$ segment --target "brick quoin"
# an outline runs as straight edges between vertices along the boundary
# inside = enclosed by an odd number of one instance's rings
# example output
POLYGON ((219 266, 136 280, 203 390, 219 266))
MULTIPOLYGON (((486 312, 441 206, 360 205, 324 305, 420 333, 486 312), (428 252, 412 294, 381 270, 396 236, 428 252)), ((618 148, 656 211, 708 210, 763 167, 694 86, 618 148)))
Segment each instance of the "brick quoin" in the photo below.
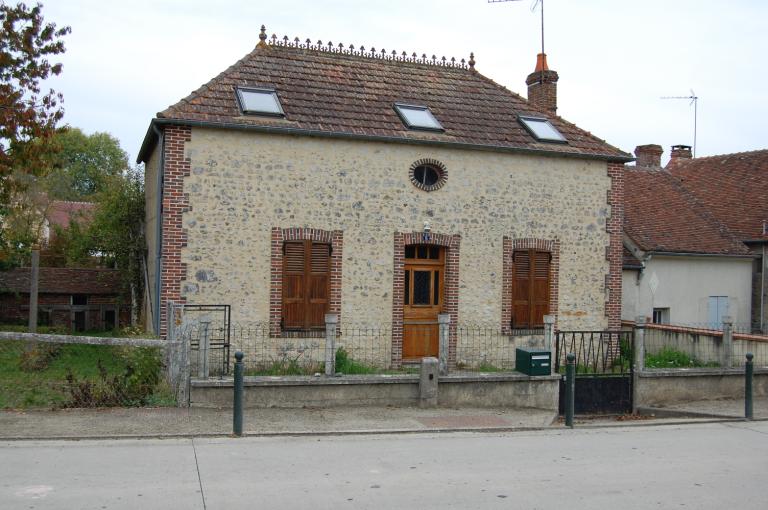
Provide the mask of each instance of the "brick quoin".
POLYGON ((608 296, 605 305, 605 314, 608 319, 608 330, 620 330, 621 324, 622 269, 624 196, 624 163, 607 163, 607 173, 611 180, 611 187, 607 194, 607 202, 610 207, 611 213, 606 223, 606 230, 609 235, 609 244, 606 251, 606 257, 609 263, 609 271, 606 277, 605 284, 608 296))
POLYGON ((503 262, 501 308, 501 329, 504 334, 511 334, 512 305, 513 265, 513 254, 515 250, 535 249, 540 251, 549 252, 551 256, 550 266, 549 313, 555 315, 555 328, 557 328, 559 289, 560 239, 549 240, 534 238, 512 238, 503 236, 503 262))
POLYGON ((271 231, 270 297, 269 320, 270 337, 282 337, 282 329, 281 325, 282 315, 283 259, 283 245, 285 241, 308 240, 323 243, 331 244, 329 305, 328 313, 337 314, 339 323, 341 323, 341 293, 342 271, 343 241, 343 231, 338 230, 330 231, 312 228, 298 227, 282 229, 274 226, 271 231))
POLYGON ((162 253, 160 311, 160 338, 167 338, 167 302, 185 303, 186 299, 181 295, 181 283, 187 277, 187 267, 181 260, 181 251, 187 244, 187 234, 182 222, 183 213, 190 210, 188 194, 184 193, 184 178, 190 175, 190 159, 184 157, 185 143, 191 141, 191 128, 187 126, 167 125, 164 129, 164 159, 162 199, 162 253))
POLYGON ((446 248, 444 284, 444 298, 443 313, 450 314, 448 363, 450 367, 455 368, 456 356, 458 314, 460 245, 461 235, 430 234, 429 238, 425 240, 422 232, 403 233, 395 232, 394 237, 394 255, 392 329, 392 353, 391 358, 393 367, 397 368, 402 365, 403 333, 404 275, 405 246, 415 244, 442 246, 446 248))

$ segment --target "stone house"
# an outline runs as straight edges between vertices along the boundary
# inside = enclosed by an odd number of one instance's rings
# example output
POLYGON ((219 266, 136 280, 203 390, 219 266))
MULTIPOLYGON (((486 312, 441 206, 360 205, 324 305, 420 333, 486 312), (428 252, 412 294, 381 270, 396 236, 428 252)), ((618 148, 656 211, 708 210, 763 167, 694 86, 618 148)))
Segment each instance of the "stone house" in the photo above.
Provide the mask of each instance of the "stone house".
MULTIPOLYGON (((660 166, 662 148, 656 144, 636 147, 637 166, 625 166, 624 253, 622 319, 633 320, 640 314, 653 322, 721 329, 722 317, 729 316, 742 330, 749 327, 752 301, 751 286, 754 257, 743 243, 701 203, 671 171, 660 166)), ((673 161, 679 157, 680 148, 673 151, 673 161)))
POLYGON ((463 322, 491 324, 509 336, 541 327, 544 314, 554 315, 561 329, 603 329, 620 327, 621 297, 623 166, 632 157, 556 115, 557 73, 548 69, 545 55, 539 55, 536 70, 527 77, 528 100, 477 72, 474 56, 460 61, 271 37, 262 29, 257 46, 249 54, 152 120, 138 157, 146 166, 149 310, 152 329, 165 337, 167 301, 194 304, 231 304, 233 322, 266 322, 272 338, 322 331, 326 312, 338 315, 340 323, 388 325, 392 363, 435 353, 438 313, 451 316, 451 353, 455 352, 456 325, 463 322))

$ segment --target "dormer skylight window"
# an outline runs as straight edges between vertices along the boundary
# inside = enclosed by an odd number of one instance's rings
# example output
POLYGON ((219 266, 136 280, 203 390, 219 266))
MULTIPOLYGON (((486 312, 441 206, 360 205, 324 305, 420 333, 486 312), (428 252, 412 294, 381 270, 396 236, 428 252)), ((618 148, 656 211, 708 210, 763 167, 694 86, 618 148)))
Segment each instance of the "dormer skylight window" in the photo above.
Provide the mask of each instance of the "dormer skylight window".
POLYGON ((526 116, 519 116, 519 120, 521 123, 529 132, 533 136, 539 141, 546 142, 567 143, 567 139, 545 118, 526 116))
POLYGON ((428 107, 424 106, 395 103, 394 107, 404 124, 410 129, 418 130, 441 131, 445 130, 430 111, 428 107))
POLYGON ((237 88, 237 97, 241 111, 246 114, 284 117, 285 116, 275 89, 260 88, 237 88))

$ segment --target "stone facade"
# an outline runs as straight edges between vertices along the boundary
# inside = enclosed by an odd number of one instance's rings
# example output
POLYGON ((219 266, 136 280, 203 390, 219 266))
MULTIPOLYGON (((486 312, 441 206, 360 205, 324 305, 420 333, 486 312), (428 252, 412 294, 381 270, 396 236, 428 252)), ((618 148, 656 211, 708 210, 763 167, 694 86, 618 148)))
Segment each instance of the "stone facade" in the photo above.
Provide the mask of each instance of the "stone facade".
MULTIPOLYGON (((231 304, 234 322, 270 322, 272 229, 304 228, 343 233, 340 312, 345 322, 396 325, 393 289, 398 280, 395 247, 398 233, 421 232, 425 221, 430 222, 432 234, 459 238, 458 269, 455 321, 497 325, 502 318, 504 239, 544 239, 558 244, 557 305, 558 326, 563 329, 602 329, 619 323, 621 272, 621 165, 595 160, 388 143, 293 136, 203 128, 166 127, 162 309, 167 299, 203 304, 231 304), (412 163, 425 157, 445 164, 448 178, 443 188, 428 193, 414 186, 408 173, 412 163)), ((149 159, 156 165, 159 145, 149 159)), ((147 203, 148 217, 155 204, 147 203)))

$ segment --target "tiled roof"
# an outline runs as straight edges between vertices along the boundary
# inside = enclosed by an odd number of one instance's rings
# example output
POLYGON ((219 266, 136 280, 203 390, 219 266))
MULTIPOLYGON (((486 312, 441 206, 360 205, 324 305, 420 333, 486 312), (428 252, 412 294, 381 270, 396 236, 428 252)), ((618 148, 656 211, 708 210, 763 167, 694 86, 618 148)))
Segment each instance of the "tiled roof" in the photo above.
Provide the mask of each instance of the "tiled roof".
MULTIPOLYGON (((562 153, 622 161, 630 160, 631 156, 561 118, 535 109, 523 98, 467 66, 433 63, 428 60, 373 55, 365 51, 333 50, 328 47, 277 41, 270 44, 262 43, 235 64, 176 104, 157 114, 160 122, 199 123, 232 127, 257 127, 297 132, 383 138, 413 142, 445 142, 499 148, 562 153), (285 119, 241 114, 234 89, 241 86, 275 88, 285 112, 285 119), (428 106, 445 130, 441 133, 408 130, 393 108, 395 102, 428 106), (568 144, 544 143, 535 140, 518 121, 518 115, 547 116, 568 140, 568 144)), ((144 156, 147 140, 139 158, 144 156)))
POLYGON ((660 252, 741 255, 749 254, 747 247, 731 234, 725 226, 719 223, 667 170, 630 167, 625 167, 625 202, 624 231, 643 251, 660 252))
POLYGON ((70 220, 77 221, 89 220, 95 209, 95 204, 90 202, 83 202, 65 201, 53 200, 50 204, 46 213, 46 217, 51 225, 56 225, 66 229, 69 225, 70 220))
MULTIPOLYGON (((121 294, 120 271, 113 269, 91 268, 66 268, 40 267, 39 272, 39 293, 71 294, 121 294)), ((30 288, 30 268, 19 268, 0 273, 0 292, 28 293, 30 288)))
POLYGON ((683 186, 700 200, 717 219, 742 240, 768 239, 763 233, 763 221, 768 220, 768 150, 729 154, 707 157, 670 161, 667 167, 671 174, 680 180, 683 186))

